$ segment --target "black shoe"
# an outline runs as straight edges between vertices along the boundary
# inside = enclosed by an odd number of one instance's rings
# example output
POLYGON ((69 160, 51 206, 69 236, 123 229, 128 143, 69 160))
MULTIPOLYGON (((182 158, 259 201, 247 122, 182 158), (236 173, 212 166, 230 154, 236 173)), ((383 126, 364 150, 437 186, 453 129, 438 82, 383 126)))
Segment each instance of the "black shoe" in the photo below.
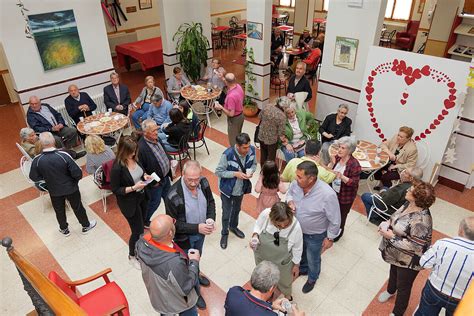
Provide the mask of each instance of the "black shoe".
POLYGON ((308 293, 313 290, 314 287, 316 282, 313 282, 307 281, 304 285, 302 289, 303 294, 304 293, 308 293))
POLYGON ((76 153, 76 158, 75 158, 76 160, 81 158, 85 156, 86 155, 86 151, 81 151, 76 153))
POLYGON ((206 309, 206 305, 207 306, 205 301, 201 295, 200 297, 199 295, 198 300, 196 304, 197 307, 202 310, 206 309))
POLYGON ((243 239, 245 238, 245 234, 239 229, 237 227, 235 228, 230 228, 229 230, 237 236, 238 238, 243 239))
POLYGON ((223 235, 221 236, 220 245, 222 249, 226 249, 227 248, 228 236, 229 235, 223 235))
POLYGON ((202 275, 199 275, 199 281, 200 285, 206 287, 210 286, 210 282, 208 278, 202 275))

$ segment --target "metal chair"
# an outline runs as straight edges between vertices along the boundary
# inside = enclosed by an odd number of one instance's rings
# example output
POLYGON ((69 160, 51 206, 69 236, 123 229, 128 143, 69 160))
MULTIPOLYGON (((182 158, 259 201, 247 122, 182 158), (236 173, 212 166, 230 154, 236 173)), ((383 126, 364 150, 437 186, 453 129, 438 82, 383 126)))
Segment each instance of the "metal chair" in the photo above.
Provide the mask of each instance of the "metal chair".
POLYGON ((101 195, 101 199, 103 206, 103 210, 106 214, 107 210, 107 199, 106 201, 107 195, 111 192, 110 177, 110 171, 114 162, 114 159, 103 163, 94 173, 93 177, 93 181, 97 186, 100 190, 101 195))
POLYGON ((32 161, 32 159, 23 147, 18 143, 16 143, 16 145, 17 147, 24 157, 31 161, 32 161))
POLYGON ((278 91, 278 95, 281 96, 283 90, 283 95, 287 94, 285 93, 287 88, 286 83, 286 79, 284 79, 280 78, 280 74, 277 67, 272 66, 270 81, 270 88, 275 90, 273 91, 278 91))
POLYGON ((206 150, 209 156, 209 151, 205 138, 205 132, 207 128, 207 122, 204 118, 203 120, 199 121, 198 125, 197 125, 193 134, 188 140, 188 142, 192 142, 193 146, 194 157, 194 161, 196 158, 196 149, 205 146, 206 150), (199 146, 195 146, 197 142, 203 142, 199 146))
POLYGON ((379 46, 385 47, 384 46, 391 48, 391 46, 392 40, 396 33, 396 30, 393 30, 393 31, 387 34, 385 31, 384 35, 385 36, 381 38, 379 44, 379 46))
POLYGON ((372 202, 373 204, 370 210, 368 215, 366 225, 369 221, 373 212, 385 220, 387 220, 391 217, 389 213, 387 213, 389 208, 388 207, 379 194, 372 194, 372 202))
POLYGON ((183 136, 182 137, 178 146, 178 150, 174 151, 167 151, 167 154, 173 157, 173 159, 177 160, 179 163, 181 173, 182 171, 182 161, 186 159, 190 159, 191 161, 191 157, 189 151, 189 140, 190 136, 191 135, 187 134, 183 136))

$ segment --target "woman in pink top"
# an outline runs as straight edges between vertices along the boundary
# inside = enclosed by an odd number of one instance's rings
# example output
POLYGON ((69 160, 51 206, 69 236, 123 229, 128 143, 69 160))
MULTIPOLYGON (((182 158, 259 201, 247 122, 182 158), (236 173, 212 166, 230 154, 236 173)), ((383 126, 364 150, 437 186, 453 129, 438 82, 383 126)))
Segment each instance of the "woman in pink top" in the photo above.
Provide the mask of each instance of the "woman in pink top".
POLYGON ((287 189, 283 182, 280 182, 280 177, 278 167, 274 161, 267 161, 263 164, 261 173, 255 187, 255 191, 260 194, 257 200, 257 212, 259 213, 267 208, 271 208, 275 203, 281 201, 278 192, 283 194, 286 193, 287 189))

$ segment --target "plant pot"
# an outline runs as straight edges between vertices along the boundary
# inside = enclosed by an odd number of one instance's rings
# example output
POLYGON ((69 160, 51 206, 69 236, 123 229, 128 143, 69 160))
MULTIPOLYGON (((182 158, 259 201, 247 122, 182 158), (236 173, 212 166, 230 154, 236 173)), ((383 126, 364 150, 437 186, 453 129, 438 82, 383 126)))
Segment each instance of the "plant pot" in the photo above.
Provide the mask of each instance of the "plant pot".
POLYGON ((256 115, 258 111, 258 107, 256 105, 254 106, 245 106, 244 104, 243 111, 244 115, 248 117, 252 117, 256 116, 256 115))

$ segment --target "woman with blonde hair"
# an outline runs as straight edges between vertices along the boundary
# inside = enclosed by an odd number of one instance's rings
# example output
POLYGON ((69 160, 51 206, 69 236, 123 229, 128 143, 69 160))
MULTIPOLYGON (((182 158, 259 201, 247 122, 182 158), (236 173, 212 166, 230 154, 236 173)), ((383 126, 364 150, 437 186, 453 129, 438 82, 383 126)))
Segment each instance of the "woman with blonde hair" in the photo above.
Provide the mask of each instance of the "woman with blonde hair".
POLYGON ((89 135, 85 140, 85 148, 87 153, 86 158, 86 171, 90 174, 94 174, 97 169, 105 162, 115 159, 115 154, 109 146, 105 145, 104 140, 100 137, 96 135, 89 135))
POLYGON ((151 105, 151 100, 152 96, 156 95, 160 95, 164 99, 163 93, 160 88, 155 86, 155 81, 153 76, 147 76, 145 79, 145 86, 142 90, 140 94, 134 102, 133 106, 136 110, 132 116, 132 120, 136 129, 140 129, 140 123, 147 118, 147 115, 151 105))

